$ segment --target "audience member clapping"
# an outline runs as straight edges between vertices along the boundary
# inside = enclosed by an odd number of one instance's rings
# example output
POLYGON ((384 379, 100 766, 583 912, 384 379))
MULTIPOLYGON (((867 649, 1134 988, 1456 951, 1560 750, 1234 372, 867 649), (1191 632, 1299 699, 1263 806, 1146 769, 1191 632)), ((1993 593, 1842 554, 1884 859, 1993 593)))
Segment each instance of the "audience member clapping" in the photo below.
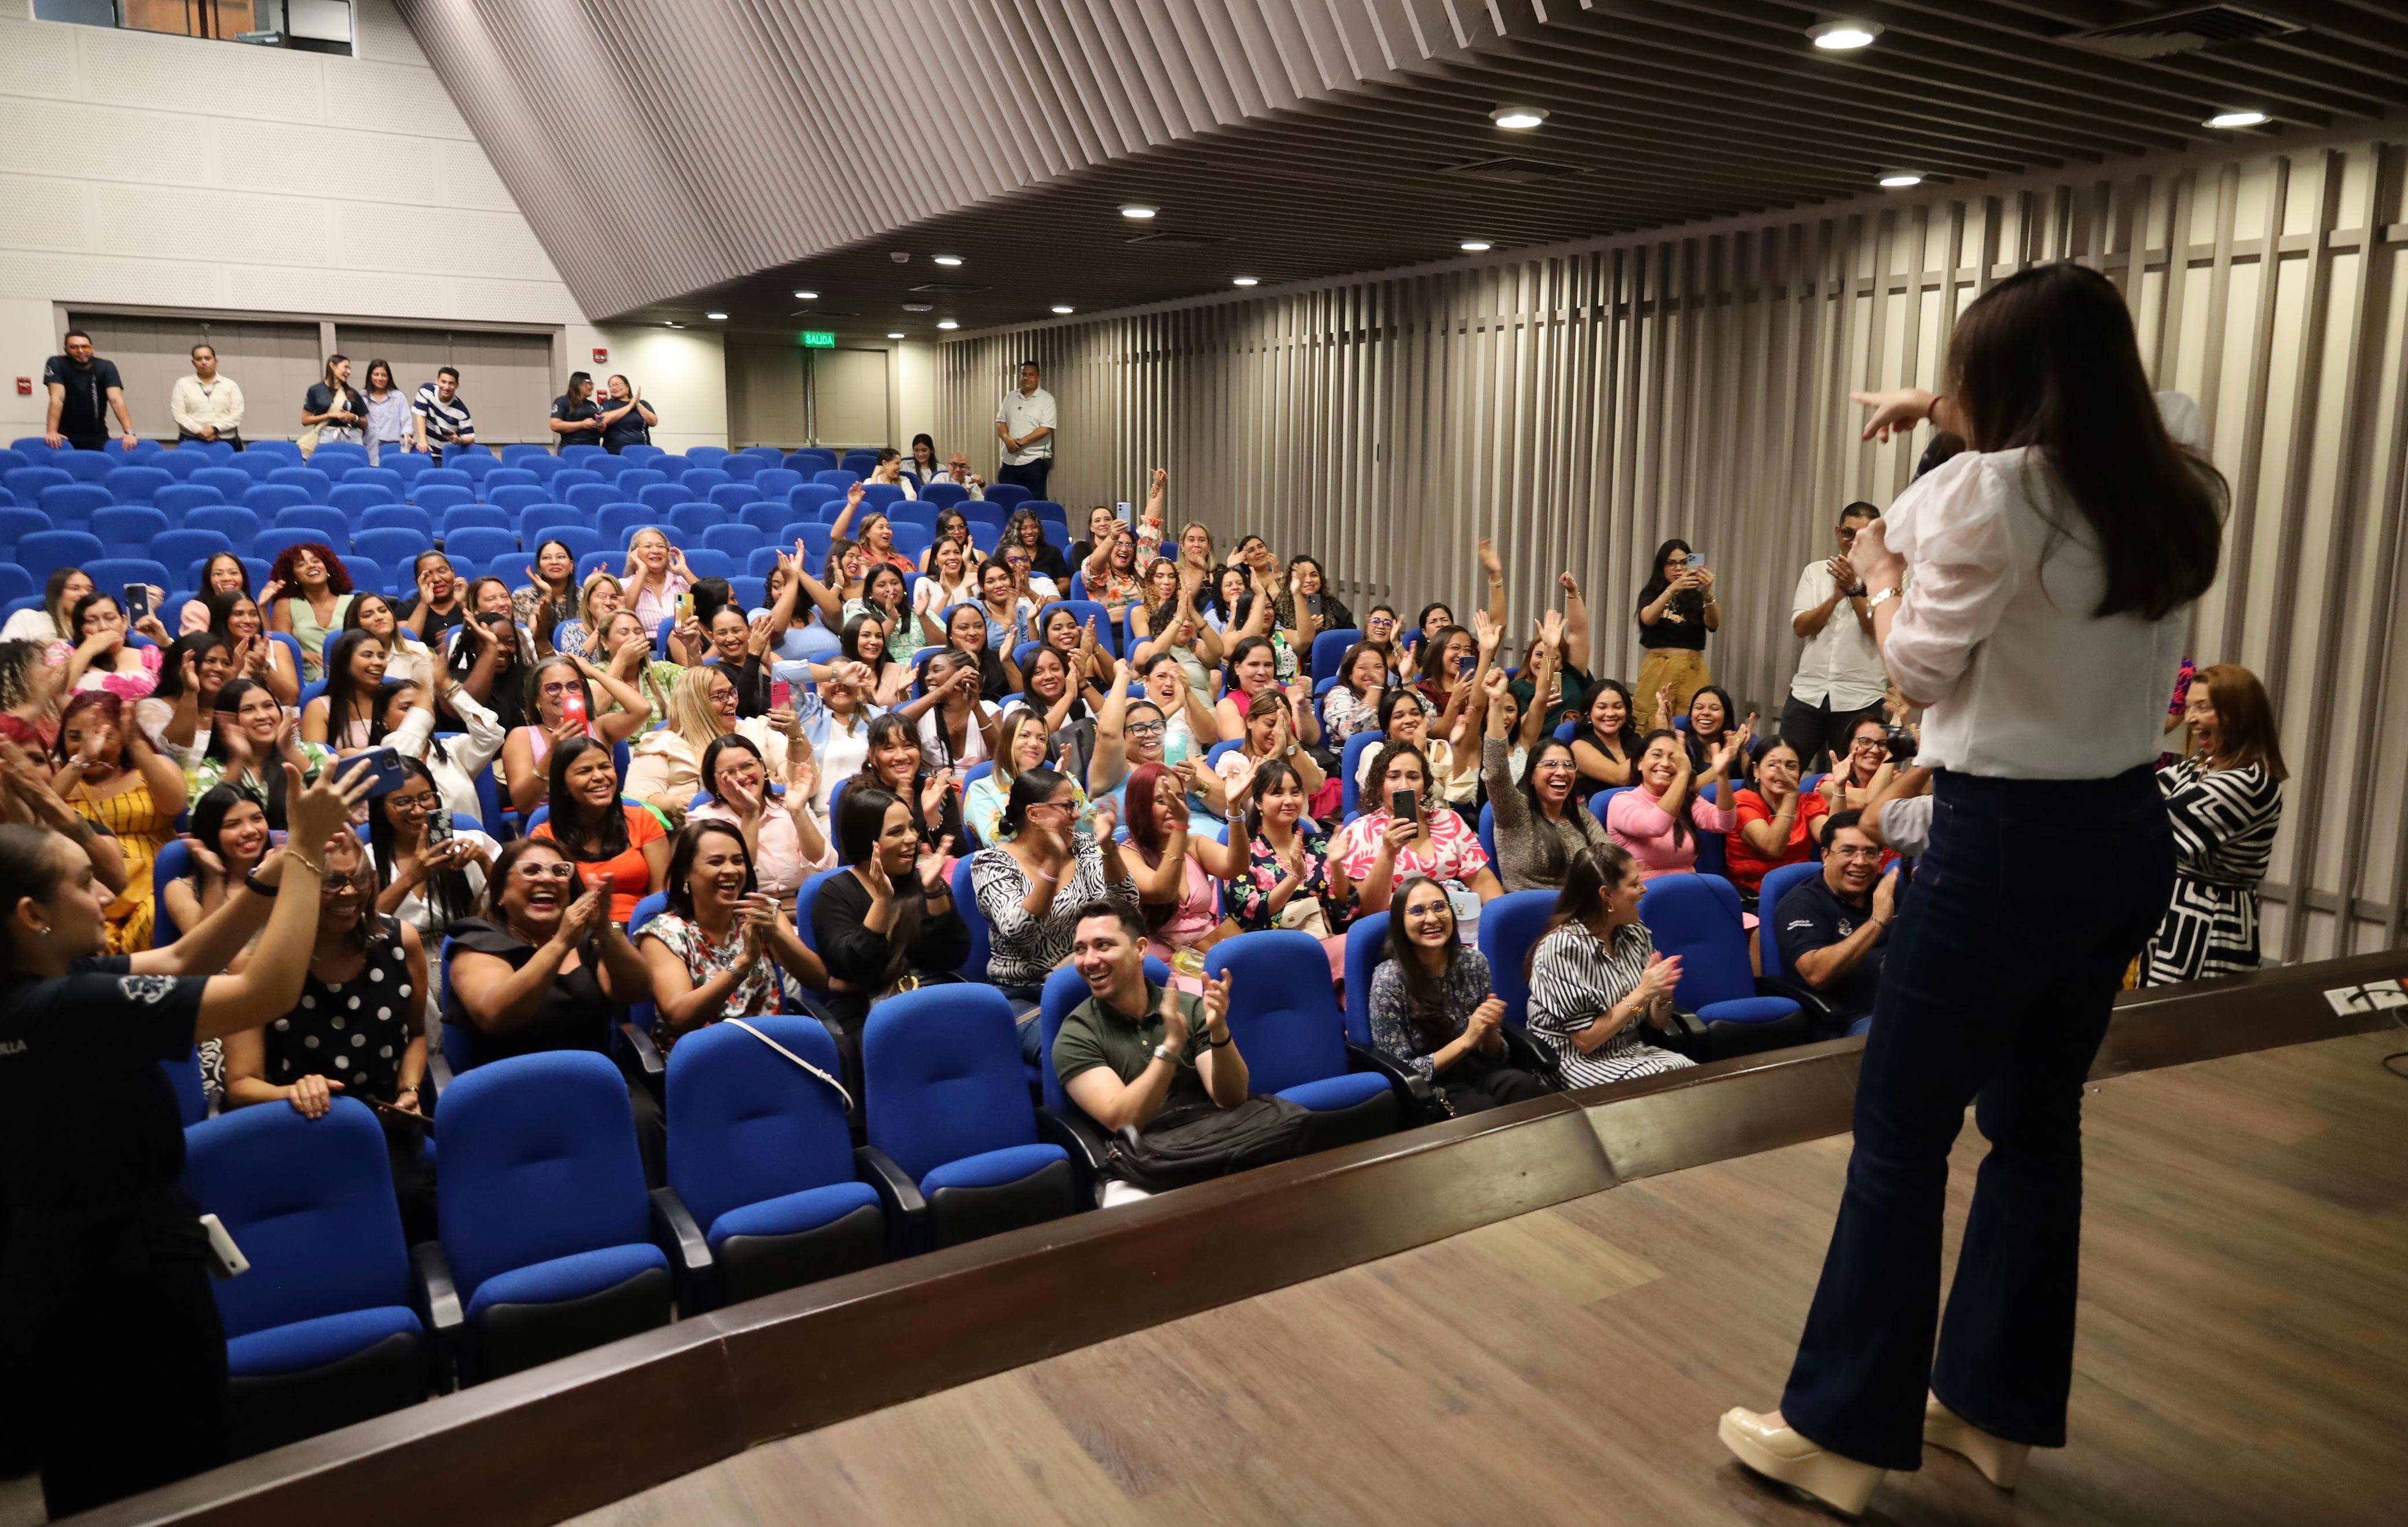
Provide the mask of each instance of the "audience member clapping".
POLYGON ((700 781, 710 798, 693 807, 689 819, 727 822, 742 835, 762 893, 788 900, 809 876, 836 866, 837 854, 812 802, 816 775, 808 742, 797 727, 781 738, 787 744, 781 795, 773 792, 773 783, 781 778, 761 748, 748 735, 733 731, 715 738, 703 752, 700 781))
POLYGON ((1488 675, 1492 703, 1483 746, 1484 771, 1493 814, 1498 876, 1507 892, 1561 888, 1573 858, 1584 849, 1599 849, 1611 845, 1605 827, 1583 806, 1578 790, 1579 773, 1570 744, 1549 737, 1535 745, 1518 783, 1512 778, 1508 737, 1511 702, 1500 669, 1488 675))
MULTIPOLYGON (((1020 1005, 1035 1005, 1048 974, 1068 955, 1077 909, 1091 901, 1110 897, 1135 911, 1140 905, 1136 884, 1112 834, 1118 822, 1109 804, 1097 806, 1093 838, 1075 830, 1080 797, 1070 778, 1041 765, 1015 776, 999 827, 1000 840, 979 850, 972 860, 972 883, 977 905, 991 928, 987 978, 1020 1005)), ((1032 1015, 1023 1026, 1023 1057, 1033 1060, 1038 1052, 1032 1015)))
POLYGON ((1436 881, 1418 876, 1407 878, 1390 908, 1386 957, 1375 971, 1369 998, 1369 1026, 1374 1046, 1429 1080, 1452 1117, 1542 1096, 1551 1090, 1545 1080, 1508 1063, 1502 1030, 1506 1003, 1495 993, 1495 980, 1485 955, 1462 944, 1447 890, 1436 881))
MULTIPOLYGON (((307 781, 333 756, 326 747, 299 738, 289 715, 266 688, 247 679, 231 679, 217 692, 206 751, 192 771, 190 790, 203 794, 222 783, 231 783, 264 802, 271 827, 280 831, 286 828, 283 764, 299 769, 307 781)), ((178 773, 171 819, 183 808, 182 774, 178 773)), ((68 745, 63 728, 61 749, 68 745)))
POLYGON ((1835 1016, 1832 1034, 1861 1032, 1871 1017, 1899 892, 1898 875, 1883 873, 1884 848, 1862 825, 1856 810, 1833 813, 1824 835, 1823 874, 1794 885, 1771 911, 1784 963, 1830 1006, 1835 1016))
POLYGON ((1577 853, 1545 931, 1532 950, 1529 972, 1528 1032, 1554 1054, 1562 1080, 1570 1089, 1608 1084, 1691 1066, 1691 1059, 1652 1041, 1648 1032, 1664 1033, 1674 1028, 1672 999, 1681 975, 1681 959, 1656 954, 1650 931, 1638 913, 1645 881, 1631 855, 1617 846, 1577 853))
POLYGON ((1453 811, 1433 803, 1429 763, 1419 746, 1392 738, 1378 749, 1371 772, 1373 785, 1363 792, 1364 812, 1340 831, 1333 850, 1350 883, 1358 890, 1362 913, 1383 912, 1388 909, 1396 885, 1416 874, 1463 888, 1484 903, 1504 892, 1472 826, 1453 811))
POLYGON ((1755 764, 1755 785, 1736 792, 1736 824, 1728 835, 1727 849, 1727 876, 1745 899, 1756 897, 1764 876, 1776 867, 1810 861, 1824 842, 1829 828, 1828 797, 1800 790, 1800 759, 1798 749, 1784 738, 1774 738, 1762 749, 1755 764))
POLYGON ((1147 952, 1170 965, 1172 983, 1184 992, 1202 992, 1204 956, 1213 944, 1237 929, 1222 916, 1215 882, 1233 880, 1246 870, 1250 854, 1242 844, 1231 847, 1192 830, 1184 781, 1178 772, 1155 762, 1140 765, 1130 776, 1125 791, 1132 876, 1137 885, 1142 919, 1148 931, 1147 952))
POLYGON ((848 870, 822 884, 814 904, 813 934, 829 976, 826 1006, 840 1050, 848 1056, 848 1075, 858 1077, 859 1029, 874 1003, 899 991, 957 979, 953 974, 970 955, 972 939, 968 924, 953 902, 946 853, 923 844, 913 812, 902 799, 875 784, 857 783, 847 790, 839 807, 836 828, 848 870))
POLYGON ((652 1036, 665 1054, 683 1034, 724 1019, 757 1017, 783 1009, 788 981, 814 992, 827 986, 827 973, 819 956, 799 938, 792 922, 790 904, 759 889, 744 834, 724 821, 690 821, 677 836, 670 861, 666 909, 645 924, 636 940, 649 973, 655 1011, 652 1036))
POLYGON ((548 819, 531 829, 530 836, 552 839, 566 857, 577 863, 585 884, 607 893, 609 921, 624 927, 643 897, 663 888, 670 849, 667 831, 651 809, 621 798, 619 778, 609 745, 585 736, 573 736, 552 748, 548 762, 548 819))
POLYGON ((1744 744, 1744 728, 1713 754, 1704 774, 1693 776, 1687 752, 1678 734, 1668 729, 1649 734, 1637 764, 1635 788, 1614 795, 1607 806, 1606 824, 1612 840, 1636 859, 1641 878, 1695 869, 1699 833, 1727 835, 1738 821, 1728 772, 1744 744))

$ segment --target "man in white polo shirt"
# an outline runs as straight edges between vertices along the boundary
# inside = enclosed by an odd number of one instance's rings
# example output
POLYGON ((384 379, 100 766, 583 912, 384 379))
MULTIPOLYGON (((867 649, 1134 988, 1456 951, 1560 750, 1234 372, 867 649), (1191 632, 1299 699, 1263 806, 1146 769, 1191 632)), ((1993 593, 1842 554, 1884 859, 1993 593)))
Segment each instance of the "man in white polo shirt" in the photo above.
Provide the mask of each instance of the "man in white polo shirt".
POLYGON ((1779 735, 1797 749, 1802 768, 1820 768, 1819 757, 1828 748, 1842 747, 1856 722, 1866 718, 1880 719, 1889 680, 1873 639, 1867 593, 1847 557, 1858 532, 1881 515, 1871 503, 1848 504, 1834 529, 1839 553, 1802 569, 1793 598, 1793 632, 1806 642, 1781 720, 1779 735))
POLYGON ((996 417, 996 433, 1005 453, 995 478, 999 483, 1015 483, 1028 488, 1034 500, 1047 499, 1046 486, 1054 450, 1053 436, 1056 421, 1055 398, 1040 387, 1040 367, 1031 359, 1021 364, 1018 389, 1006 394, 996 417))

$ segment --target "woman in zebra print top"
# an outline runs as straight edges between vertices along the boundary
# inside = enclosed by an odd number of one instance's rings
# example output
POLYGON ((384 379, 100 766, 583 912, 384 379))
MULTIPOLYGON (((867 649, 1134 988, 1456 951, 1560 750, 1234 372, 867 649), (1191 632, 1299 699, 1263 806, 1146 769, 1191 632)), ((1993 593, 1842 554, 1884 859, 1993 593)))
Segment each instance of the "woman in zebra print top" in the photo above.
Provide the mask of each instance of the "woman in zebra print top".
POLYGON ((1638 909, 1644 885, 1633 857, 1617 844, 1576 850, 1548 926, 1533 950, 1529 974, 1528 1029, 1555 1055, 1566 1089, 1606 1084, 1689 1066, 1688 1058, 1646 1041, 1644 1028, 1670 1029, 1682 960, 1656 954, 1638 909))
POLYGON ((2142 955, 2141 986, 2182 982, 2253 969, 2259 963, 2258 892, 2280 824, 2285 770, 2271 704, 2257 676, 2239 665, 2216 664, 2198 671, 2188 690, 2184 721, 2190 735, 2189 753, 2157 772, 2176 846, 2176 876, 2171 906, 2142 955))

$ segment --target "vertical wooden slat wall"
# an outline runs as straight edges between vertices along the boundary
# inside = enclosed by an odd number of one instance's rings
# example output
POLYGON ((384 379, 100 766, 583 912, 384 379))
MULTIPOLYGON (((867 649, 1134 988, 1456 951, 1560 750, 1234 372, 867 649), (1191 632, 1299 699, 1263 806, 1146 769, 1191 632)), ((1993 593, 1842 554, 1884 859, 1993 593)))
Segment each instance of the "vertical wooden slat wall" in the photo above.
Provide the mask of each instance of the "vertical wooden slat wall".
POLYGON ((2234 492, 2223 577, 2194 617, 2194 658, 2252 666, 2273 692, 2293 778, 2267 899, 2269 955, 2297 961, 2401 941, 2408 910, 2408 149, 2372 140, 2014 183, 1972 193, 1853 204, 973 335, 945 345, 939 406, 948 440, 983 439, 1017 361, 1039 359, 1062 407, 1054 491, 1078 522, 1091 504, 1140 499, 1151 467, 1170 470, 1172 522, 1205 521, 1224 554, 1240 533, 1319 556, 1355 609, 1387 600, 1409 621, 1434 599, 1467 618, 1484 598, 1474 546, 1493 536, 1507 570, 1516 647, 1570 571, 1591 600, 1599 672, 1636 671, 1634 597, 1656 542, 1678 534, 1718 569, 1727 621, 1709 655, 1718 681, 1771 718, 1797 660, 1788 603, 1799 568, 1828 550, 1835 510, 1856 497, 1886 506, 1909 480, 1917 444, 1865 445, 1850 390, 1938 381, 1956 317, 1993 281, 2043 260, 2076 258, 2122 285, 2157 384, 2196 396, 2234 492))

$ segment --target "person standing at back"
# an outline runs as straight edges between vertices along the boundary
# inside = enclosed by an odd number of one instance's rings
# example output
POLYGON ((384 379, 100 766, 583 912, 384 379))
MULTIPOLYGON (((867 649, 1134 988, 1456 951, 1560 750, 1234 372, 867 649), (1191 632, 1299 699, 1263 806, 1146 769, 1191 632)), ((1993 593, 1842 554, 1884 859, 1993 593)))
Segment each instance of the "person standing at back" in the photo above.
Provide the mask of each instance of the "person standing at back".
POLYGON ((1875 408, 1866 435, 1884 438, 1928 420, 1966 438, 1968 450, 1916 481, 1852 546, 1886 667, 1910 702, 1927 707, 1919 763, 1937 769, 1929 839, 1888 943, 1855 1098, 1855 1145, 1832 1242, 1779 1409, 1726 1413, 1720 1439, 1747 1467, 1856 1514, 1888 1470, 1919 1468, 1925 1441, 1965 1454, 1997 1486, 2013 1487, 2031 1448, 2065 1445, 2077 1303, 2083 1088, 2126 970, 2170 904, 2175 845, 2155 775, 2167 681, 2182 660, 2189 607, 2214 583, 2227 485, 2198 448, 2198 409, 2176 393, 2153 400, 2124 296, 2106 276, 2069 261, 2001 280, 1965 310, 1951 340, 1945 397, 1915 390, 1856 396, 1875 408), (1940 1272, 1949 1155, 1970 1101, 1991 1149, 1979 1173, 1943 1323, 1940 1272))
POLYGON ((599 414, 604 430, 600 440, 608 453, 621 454, 629 446, 650 444, 650 430, 660 422, 657 414, 624 375, 614 374, 607 379, 608 400, 599 414))
POLYGON ((460 372, 448 365, 439 368, 435 381, 421 385, 412 403, 418 451, 435 454, 438 466, 447 457, 446 447, 464 447, 475 441, 474 421, 468 406, 459 394, 460 372))
POLYGON ((602 421, 602 411, 594 400, 594 389, 590 372, 577 371, 569 376, 567 392, 553 402, 548 424, 556 449, 575 445, 598 445, 606 426, 602 421))
POLYGON ((246 406, 239 384, 219 373, 215 349, 205 342, 190 347, 193 375, 179 378, 171 391, 170 410, 178 427, 178 441, 228 442, 236 451, 243 449, 240 431, 246 406))
POLYGON ((1776 734, 1796 747, 1803 768, 1826 768, 1824 754, 1842 749, 1856 721, 1880 718, 1889 678, 1873 642, 1868 590, 1848 556, 1862 528, 1880 518, 1880 510, 1870 503, 1855 502, 1843 507, 1834 530, 1839 549, 1836 555, 1810 564, 1801 571, 1793 598, 1793 633, 1805 642, 1776 734))
POLYGON ((1026 487, 1034 500, 1048 498, 1046 487, 1054 454, 1053 439, 1057 419, 1055 398, 1040 387, 1041 369, 1033 359, 1021 363, 1017 390, 1006 393, 996 417, 996 435, 1003 449, 1003 460, 996 473, 997 483, 1012 483, 1026 487))
POLYGON ((107 415, 113 413, 122 432, 121 446, 130 452, 138 443, 123 396, 122 378, 113 363, 96 355, 90 335, 72 329, 64 337, 63 353, 47 360, 42 379, 50 396, 43 439, 53 449, 104 450, 108 443, 107 415))

